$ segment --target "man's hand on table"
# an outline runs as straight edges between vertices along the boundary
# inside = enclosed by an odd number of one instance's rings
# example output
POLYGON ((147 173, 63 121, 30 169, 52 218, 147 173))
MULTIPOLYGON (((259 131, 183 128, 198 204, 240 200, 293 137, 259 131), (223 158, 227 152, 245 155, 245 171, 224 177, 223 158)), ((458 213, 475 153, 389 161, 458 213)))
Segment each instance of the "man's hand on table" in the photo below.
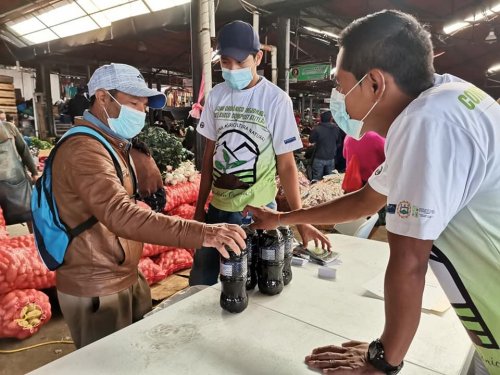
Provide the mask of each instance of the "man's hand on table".
POLYGON ((356 341, 350 341, 339 346, 334 345, 317 348, 313 350, 312 354, 305 358, 306 364, 311 368, 321 370, 323 374, 331 374, 340 375, 344 374, 355 375, 379 375, 384 373, 375 369, 371 364, 367 362, 368 343, 356 341))
POLYGON ((323 233, 313 226, 309 224, 303 225, 297 225, 297 228, 301 236, 303 245, 306 247, 310 240, 314 241, 315 247, 317 248, 321 247, 322 249, 326 249, 331 252, 331 244, 329 239, 323 233))

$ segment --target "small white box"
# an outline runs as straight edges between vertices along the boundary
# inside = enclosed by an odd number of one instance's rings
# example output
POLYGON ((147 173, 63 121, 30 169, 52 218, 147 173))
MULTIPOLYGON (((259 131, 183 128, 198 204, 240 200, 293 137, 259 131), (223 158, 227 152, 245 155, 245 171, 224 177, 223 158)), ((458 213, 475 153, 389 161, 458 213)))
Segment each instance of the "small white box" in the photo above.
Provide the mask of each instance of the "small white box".
POLYGON ((309 262, 307 261, 309 260, 302 258, 293 256, 292 258, 291 265, 294 266, 298 267, 302 267, 309 262))
POLYGON ((336 269, 327 267, 328 266, 323 266, 318 269, 318 277, 323 279, 334 280, 336 279, 336 269))

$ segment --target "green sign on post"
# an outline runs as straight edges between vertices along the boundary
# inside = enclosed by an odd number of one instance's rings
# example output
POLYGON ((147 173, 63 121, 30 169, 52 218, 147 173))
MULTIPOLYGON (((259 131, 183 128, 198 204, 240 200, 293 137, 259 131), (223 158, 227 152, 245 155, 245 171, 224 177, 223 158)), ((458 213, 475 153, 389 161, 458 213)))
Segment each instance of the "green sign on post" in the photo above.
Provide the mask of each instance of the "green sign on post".
POLYGON ((322 64, 310 64, 297 66, 290 69, 289 78, 289 82, 293 83, 305 81, 310 81, 323 80, 330 79, 331 71, 331 65, 327 63, 322 64))

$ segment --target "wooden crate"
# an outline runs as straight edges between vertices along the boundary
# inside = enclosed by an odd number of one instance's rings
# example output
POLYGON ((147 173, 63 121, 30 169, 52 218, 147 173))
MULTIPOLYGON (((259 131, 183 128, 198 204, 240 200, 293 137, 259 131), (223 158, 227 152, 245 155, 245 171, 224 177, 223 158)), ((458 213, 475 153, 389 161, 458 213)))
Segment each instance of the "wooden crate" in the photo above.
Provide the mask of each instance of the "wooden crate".
POLYGON ((10 76, 0 75, 0 83, 3 84, 13 84, 14 78, 10 76))
POLYGON ((10 99, 14 99, 15 101, 15 92, 11 90, 0 90, 0 98, 10 99))
POLYGON ((0 110, 3 110, 12 121, 17 124, 17 109, 16 104, 15 89, 13 83, 13 77, 6 76, 0 75, 0 110))
POLYGON ((187 278, 173 274, 165 279, 151 286, 151 294, 152 300, 157 301, 161 301, 188 287, 189 286, 189 282, 188 278, 187 278))

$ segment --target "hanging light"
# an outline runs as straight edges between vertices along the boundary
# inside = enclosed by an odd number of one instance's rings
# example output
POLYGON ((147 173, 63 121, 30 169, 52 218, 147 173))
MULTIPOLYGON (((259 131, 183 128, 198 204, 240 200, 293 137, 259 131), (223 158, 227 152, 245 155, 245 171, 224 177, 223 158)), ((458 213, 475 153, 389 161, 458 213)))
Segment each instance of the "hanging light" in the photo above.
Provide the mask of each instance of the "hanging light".
POLYGON ((500 63, 499 63, 497 64, 496 64, 490 67, 487 71, 489 74, 497 74, 495 73, 500 72, 500 63))
MULTIPOLYGON (((448 24, 443 27, 443 32, 448 35, 450 35, 463 29, 479 22, 484 22, 490 17, 494 16, 500 12, 500 3, 496 3, 488 9, 479 10, 470 16, 462 20, 448 24)), ((496 35, 495 38, 496 41, 496 35)))
POLYGON ((487 43, 492 44, 490 43, 495 43, 497 40, 497 38, 494 27, 493 26, 490 30, 489 34, 486 36, 485 41, 487 43))

